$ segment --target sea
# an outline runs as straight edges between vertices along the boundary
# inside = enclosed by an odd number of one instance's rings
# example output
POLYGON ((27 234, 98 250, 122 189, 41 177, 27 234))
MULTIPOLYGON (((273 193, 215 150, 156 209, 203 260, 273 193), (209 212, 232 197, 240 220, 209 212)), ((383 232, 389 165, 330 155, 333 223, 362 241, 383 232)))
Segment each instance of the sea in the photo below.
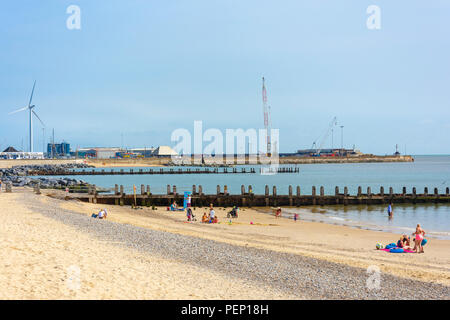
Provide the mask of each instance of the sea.
MULTIPOLYGON (((299 173, 280 173, 272 175, 261 175, 257 167, 256 173, 220 174, 126 175, 72 176, 76 179, 80 179, 104 188, 113 188, 115 184, 123 185, 126 193, 131 193, 135 184, 140 191, 140 184, 149 185, 153 194, 166 194, 167 185, 176 186, 178 192, 191 191, 193 185, 202 185, 203 193, 216 193, 216 187, 227 185, 229 194, 240 194, 242 184, 247 189, 250 184, 255 194, 264 194, 266 185, 272 190, 272 186, 277 186, 277 194, 287 194, 290 184, 295 195, 297 185, 301 187, 301 194, 311 194, 313 185, 318 190, 322 185, 326 194, 334 194, 336 185, 342 191, 347 186, 350 194, 356 194, 360 185, 364 193, 370 186, 373 193, 378 193, 382 185, 387 193, 392 186, 394 193, 400 193, 405 186, 410 193, 414 186, 420 194, 426 186, 431 194, 436 186, 441 194, 450 186, 450 155, 416 155, 413 162, 387 163, 300 164, 296 165, 280 165, 280 167, 298 167, 299 173)), ((351 226, 357 228, 410 234, 419 222, 431 238, 450 239, 450 204, 399 204, 394 206, 394 219, 388 219, 386 206, 374 205, 329 206, 294 208, 285 208, 286 217, 292 217, 295 212, 304 220, 351 226)), ((129 167, 114 167, 115 172, 121 169, 128 171, 129 167)), ((140 169, 149 170, 149 167, 132 167, 136 172, 140 169)), ((164 167, 163 170, 178 169, 178 167, 164 167)), ((98 168, 97 170, 110 170, 110 168, 98 168)), ((242 167, 250 168, 255 166, 247 165, 242 167)))

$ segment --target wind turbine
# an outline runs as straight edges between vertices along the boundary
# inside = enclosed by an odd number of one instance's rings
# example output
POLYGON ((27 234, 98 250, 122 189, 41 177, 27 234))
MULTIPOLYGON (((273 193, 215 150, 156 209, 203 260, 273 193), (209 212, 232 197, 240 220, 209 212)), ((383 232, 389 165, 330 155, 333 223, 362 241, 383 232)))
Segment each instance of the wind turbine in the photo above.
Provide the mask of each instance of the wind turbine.
POLYGON ((9 113, 9 115, 19 112, 27 110, 29 110, 29 152, 33 152, 33 119, 32 115, 33 113, 45 128, 45 125, 33 109, 36 106, 31 104, 35 87, 36 81, 35 79, 33 86, 28 106, 22 108, 15 111, 9 113))

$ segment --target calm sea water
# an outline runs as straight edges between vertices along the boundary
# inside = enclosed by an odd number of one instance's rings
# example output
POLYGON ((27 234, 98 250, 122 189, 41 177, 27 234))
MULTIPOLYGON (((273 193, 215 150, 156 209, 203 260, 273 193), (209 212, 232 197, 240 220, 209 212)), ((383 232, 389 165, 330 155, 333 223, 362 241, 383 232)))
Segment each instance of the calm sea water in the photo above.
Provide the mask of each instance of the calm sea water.
MULTIPOLYGON (((81 179, 101 187, 113 188, 115 184, 124 185, 125 191, 131 193, 133 184, 139 187, 141 184, 150 185, 152 194, 165 193, 167 185, 176 185, 179 193, 192 190, 192 185, 202 185, 204 193, 216 193, 216 185, 227 185, 230 193, 239 194, 243 183, 247 188, 251 184, 256 194, 263 194, 267 184, 272 191, 272 186, 277 186, 278 194, 287 194, 289 185, 295 186, 301 186, 301 194, 311 194, 312 186, 316 186, 317 190, 323 185, 326 194, 334 194, 334 189, 337 185, 342 192, 346 185, 351 194, 355 194, 359 185, 365 192, 370 185, 372 192, 378 192, 380 187, 384 186, 386 193, 392 186, 395 192, 401 192, 404 185, 410 193, 412 188, 416 186, 418 192, 422 192, 424 187, 428 187, 431 193, 436 186, 440 193, 444 193, 446 187, 450 186, 450 156, 416 156, 413 163, 369 163, 347 164, 310 164, 298 165, 300 173, 284 173, 273 175, 247 174, 153 175, 90 176, 74 176, 74 178, 81 179)), ((394 219, 388 221, 385 207, 377 206, 364 207, 358 206, 341 207, 337 206, 323 207, 314 210, 302 209, 301 215, 304 219, 349 225, 377 230, 386 230, 398 232, 411 231, 417 223, 421 223, 426 231, 433 232, 433 236, 450 239, 450 205, 416 205, 402 206, 398 205, 395 210, 394 219)), ((122 168, 114 168, 116 172, 122 168)), ((141 168, 132 168, 136 171, 141 168)), ((130 170, 124 166, 124 170, 130 170)))

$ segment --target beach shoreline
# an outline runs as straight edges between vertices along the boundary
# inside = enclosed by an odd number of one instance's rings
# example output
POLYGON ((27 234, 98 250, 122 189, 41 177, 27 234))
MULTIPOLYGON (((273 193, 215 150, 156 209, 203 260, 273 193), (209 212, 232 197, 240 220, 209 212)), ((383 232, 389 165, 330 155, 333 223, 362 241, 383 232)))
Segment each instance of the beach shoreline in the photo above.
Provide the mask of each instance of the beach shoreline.
MULTIPOLYGON (((187 282, 183 275, 188 262, 185 258, 171 258, 163 252, 162 256, 144 253, 135 253, 121 247, 123 242, 102 241, 100 246, 96 245, 97 239, 76 225, 64 222, 66 218, 80 220, 92 227, 113 224, 114 228, 135 230, 167 235, 163 237, 180 237, 189 241, 214 243, 218 246, 229 246, 245 254, 260 250, 266 254, 294 259, 310 261, 305 267, 319 263, 329 274, 340 268, 355 270, 348 272, 362 274, 370 266, 378 266, 386 278, 395 277, 394 281, 417 281, 432 286, 450 286, 450 240, 434 240, 427 246, 425 254, 411 254, 397 255, 375 250, 375 242, 391 243, 398 238, 396 234, 363 230, 321 223, 278 219, 259 210, 243 208, 238 219, 233 219, 231 225, 226 217, 227 208, 215 208, 220 224, 186 223, 185 212, 169 212, 165 207, 132 209, 128 206, 106 206, 75 201, 64 201, 64 192, 44 190, 42 195, 34 195, 29 188, 15 188, 11 194, 0 193, 0 203, 9 216, 5 221, 14 220, 8 232, 4 232, 3 253, 9 262, 4 265, 2 274, 7 274, 23 283, 12 296, 20 298, 31 298, 54 297, 61 293, 60 289, 50 289, 36 279, 36 287, 43 286, 40 291, 32 292, 27 283, 26 267, 17 267, 16 255, 11 256, 17 249, 37 259, 33 268, 44 268, 44 264, 66 254, 70 251, 75 261, 82 261, 82 269, 93 268, 89 276, 92 288, 88 288, 76 297, 92 299, 98 293, 103 298, 159 298, 192 299, 186 292, 195 291, 194 298, 210 299, 213 291, 217 298, 256 299, 302 299, 322 297, 328 298, 353 295, 345 291, 330 293, 329 289, 311 289, 307 295, 299 295, 294 291, 272 286, 265 287, 256 279, 246 281, 233 273, 231 279, 220 270, 196 289, 193 282, 187 282), (139 273, 134 280, 127 275, 126 268, 147 270, 147 265, 141 260, 152 261, 152 268, 158 268, 159 263, 166 268, 164 276, 169 276, 182 289, 176 290, 156 274, 152 280, 175 291, 155 294, 139 283, 145 275, 139 273), (116 257, 114 263, 121 271, 115 275, 112 284, 107 284, 107 277, 102 277, 93 271, 100 258, 107 261, 112 253, 116 257), (105 206, 109 214, 107 220, 94 219, 89 216, 105 206), (60 246, 47 252, 48 261, 40 260, 39 251, 42 255, 51 246, 60 246), (54 232, 51 244, 47 243, 42 233, 54 232), (20 234, 26 231, 33 240, 23 242, 20 234), (227 293, 222 284, 235 287, 234 291, 227 293), (54 214, 58 214, 63 223, 50 219, 54 214), (124 286, 119 293, 113 286, 124 286), (105 286, 112 290, 103 294, 105 286), (21 224, 25 224, 25 230, 21 230, 21 224), (35 221, 37 225, 29 228, 35 221), (138 286, 134 293, 133 286, 138 286)), ((361 294, 364 298, 375 299, 382 296, 358 292, 355 297, 361 294)), ((10 291, 5 287, 7 280, 0 278, 0 283, 5 296, 10 291)), ((199 221, 206 208, 196 208, 195 214, 199 221)), ((200 264, 193 267, 198 277, 204 273, 200 264)), ((24 256, 20 256, 24 265, 30 264, 24 256)), ((264 272, 265 267, 261 265, 258 273, 264 272)), ((113 238, 123 233, 114 231, 113 238)), ((449 299, 447 293, 439 298, 449 299)), ((179 255, 180 251, 174 251, 174 255, 179 255)), ((60 263, 59 272, 63 271, 60 263)), ((65 297, 72 297, 69 292, 65 297)), ((200 255, 202 259, 208 256, 200 255)))

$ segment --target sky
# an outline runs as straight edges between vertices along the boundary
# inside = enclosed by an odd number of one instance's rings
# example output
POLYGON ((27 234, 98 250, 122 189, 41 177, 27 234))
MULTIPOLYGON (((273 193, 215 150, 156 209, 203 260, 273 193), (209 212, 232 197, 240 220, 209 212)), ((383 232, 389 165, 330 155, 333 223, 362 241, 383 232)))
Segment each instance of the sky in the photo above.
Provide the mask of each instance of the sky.
POLYGON ((363 152, 377 154, 393 154, 398 143, 400 153, 417 154, 450 154, 450 2, 445 0, 416 1, 390 0, 291 1, 239 0, 121 0, 72 1, 56 0, 17 0, 3 3, 0 15, 0 149, 10 146, 26 150, 28 145, 28 114, 24 112, 8 115, 12 111, 27 105, 34 79, 37 81, 33 101, 38 115, 45 123, 45 132, 35 119, 34 132, 34 151, 41 151, 55 129, 55 142, 68 141, 73 149, 96 146, 146 147, 177 144, 170 139, 173 131, 182 127, 193 133, 194 120, 203 121, 203 128, 231 129, 263 128, 261 80, 265 76, 273 128, 279 129, 279 152, 290 152, 311 147, 313 142, 325 134, 333 117, 337 117, 338 125, 323 143, 323 147, 340 147, 343 126, 344 147, 355 147, 363 152), (66 11, 71 4, 81 9, 80 29, 68 29, 66 23, 70 15, 66 11), (366 11, 371 4, 380 7, 380 29, 368 29, 366 22, 370 15, 366 11))

